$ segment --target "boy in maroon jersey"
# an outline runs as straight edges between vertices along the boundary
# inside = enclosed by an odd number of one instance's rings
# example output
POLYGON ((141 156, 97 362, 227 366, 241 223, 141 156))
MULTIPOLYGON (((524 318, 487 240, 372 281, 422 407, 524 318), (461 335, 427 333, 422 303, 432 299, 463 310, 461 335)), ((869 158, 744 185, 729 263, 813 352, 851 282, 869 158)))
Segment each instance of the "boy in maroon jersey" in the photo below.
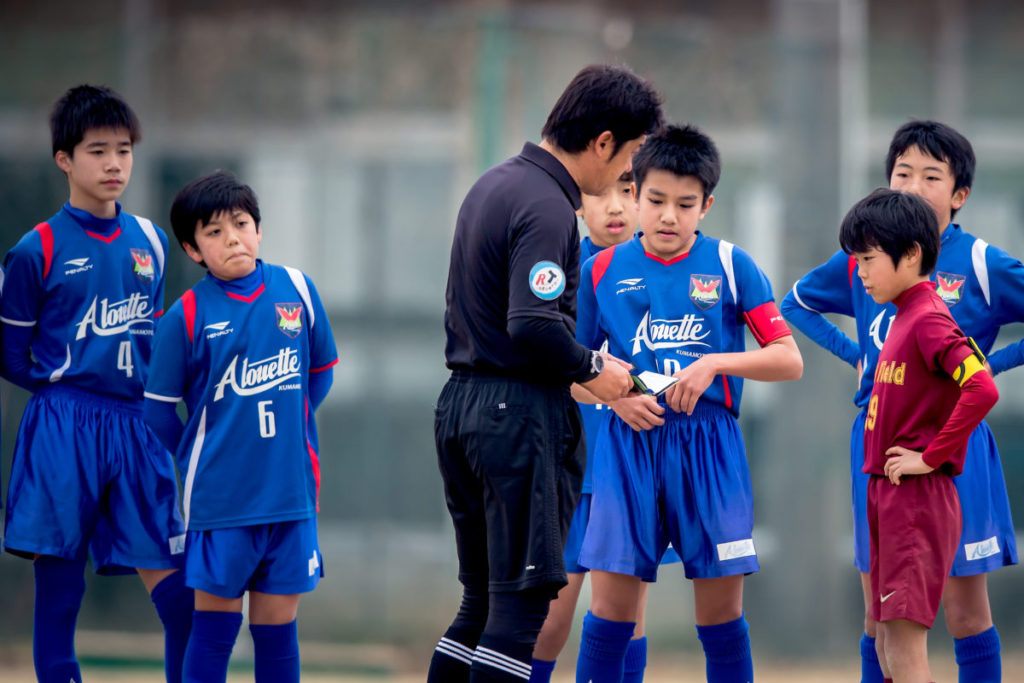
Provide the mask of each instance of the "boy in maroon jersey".
POLYGON ((872 475, 868 490, 868 515, 871 538, 870 578, 872 591, 871 617, 880 623, 876 646, 886 680, 913 683, 930 681, 926 643, 957 548, 961 528, 960 505, 952 477, 962 472, 968 437, 999 397, 981 354, 957 326, 929 279, 941 242, 935 214, 920 197, 880 188, 855 205, 843 220, 840 233, 841 247, 856 258, 864 288, 877 303, 893 302, 898 309, 879 357, 865 424, 865 473, 872 475))

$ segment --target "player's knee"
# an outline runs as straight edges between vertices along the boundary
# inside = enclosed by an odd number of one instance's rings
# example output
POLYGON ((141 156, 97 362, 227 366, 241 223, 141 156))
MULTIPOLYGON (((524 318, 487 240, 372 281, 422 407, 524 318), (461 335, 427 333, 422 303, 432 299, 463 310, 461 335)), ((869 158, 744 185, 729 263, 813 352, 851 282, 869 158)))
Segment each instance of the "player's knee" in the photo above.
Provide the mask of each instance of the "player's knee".
POLYGON ((537 587, 520 591, 495 593, 490 594, 489 613, 485 632, 512 642, 534 644, 546 618, 551 597, 551 590, 545 587, 537 587))
POLYGON ((483 630, 488 618, 488 610, 489 593, 485 583, 483 584, 472 584, 464 585, 463 594, 458 613, 452 625, 454 627, 474 631, 479 635, 483 630))

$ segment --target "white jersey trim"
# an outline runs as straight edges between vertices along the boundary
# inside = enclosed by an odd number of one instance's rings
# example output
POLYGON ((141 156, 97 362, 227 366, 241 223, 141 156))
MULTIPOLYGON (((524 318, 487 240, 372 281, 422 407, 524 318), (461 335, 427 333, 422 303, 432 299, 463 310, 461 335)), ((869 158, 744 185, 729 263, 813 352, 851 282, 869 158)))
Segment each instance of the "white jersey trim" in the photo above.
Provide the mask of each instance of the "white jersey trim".
POLYGON ((986 251, 988 244, 980 238, 976 238, 971 251, 972 264, 977 278, 984 295, 987 304, 991 305, 989 278, 986 259, 986 251))
POLYGON ((163 402, 172 403, 176 403, 181 401, 183 397, 171 397, 157 394, 149 392, 144 392, 144 397, 147 398, 163 402))
POLYGON ((184 486, 183 499, 183 510, 184 524, 187 531, 189 525, 191 501, 195 477, 205 437, 205 428, 206 408, 204 407, 200 417, 198 428, 189 458, 187 473, 184 486))
POLYGON ((795 300, 800 306, 806 310, 816 313, 821 313, 803 302, 797 290, 797 285, 799 284, 799 280, 795 282, 791 290, 795 300))
POLYGON ((28 322, 15 320, 3 317, 0 317, 0 322, 14 326, 23 327, 31 327, 35 325, 37 321, 30 321, 28 322))
POLYGON ((299 270, 292 267, 284 266, 288 275, 299 294, 306 308, 310 323, 311 330, 315 323, 315 316, 311 302, 311 296, 303 273, 299 270))
POLYGON ((66 359, 63 365, 52 372, 49 379, 51 383, 56 383, 62 378, 64 373, 71 365, 71 356, 70 345, 66 345, 67 354, 66 359))
POLYGON ((733 261, 733 251, 734 245, 728 241, 719 240, 719 255, 729 286, 734 302, 738 303, 737 290, 735 280, 733 261))
POLYGON ((146 236, 150 242, 154 252, 160 276, 162 277, 164 273, 165 256, 162 244, 157 233, 154 225, 149 219, 138 216, 134 216, 146 236))

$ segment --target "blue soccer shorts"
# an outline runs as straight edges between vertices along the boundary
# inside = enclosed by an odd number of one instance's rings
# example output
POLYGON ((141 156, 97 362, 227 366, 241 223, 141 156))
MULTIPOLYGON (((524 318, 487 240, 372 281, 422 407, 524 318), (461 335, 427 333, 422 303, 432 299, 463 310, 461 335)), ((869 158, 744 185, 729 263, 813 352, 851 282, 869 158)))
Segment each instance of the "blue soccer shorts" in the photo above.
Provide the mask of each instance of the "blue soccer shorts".
MULTIPOLYGON (((591 493, 582 493, 571 524, 564 554, 567 573, 586 573, 590 570, 579 563, 579 556, 590 515, 591 493)), ((672 546, 669 546, 663 555, 660 564, 664 565, 677 563, 681 562, 681 558, 672 546)))
POLYGON ((701 401, 692 416, 666 411, 664 425, 638 433, 618 418, 607 421, 597 436, 593 466, 593 492, 589 519, 579 561, 581 565, 597 570, 636 576, 646 581, 656 580, 658 566, 670 541, 682 559, 686 578, 715 578, 758 571, 759 566, 752 538, 753 520, 752 488, 743 439, 734 415, 720 405, 701 401))
POLYGON ((90 555, 96 572, 107 574, 133 573, 135 568, 158 569, 181 567, 184 529, 179 512, 179 501, 172 457, 141 419, 141 405, 54 384, 35 393, 26 406, 15 445, 8 494, 4 544, 7 551, 29 557, 37 553, 80 562, 90 555))
POLYGON ((290 595, 314 591, 323 575, 323 563, 317 539, 317 517, 301 520, 188 532, 185 555, 185 581, 187 586, 227 599, 240 598, 246 590, 281 595, 290 595))
MULTIPOLYGON (((1011 515, 1006 485, 996 443, 988 425, 983 420, 969 437, 963 473, 953 478, 958 493, 962 515, 962 532, 950 576, 968 576, 991 572, 1002 567, 1018 563, 1015 532, 1011 515)), ((855 565, 860 572, 868 573, 870 566, 870 536, 867 518, 867 489, 870 476, 862 471, 864 460, 864 431, 865 411, 861 410, 855 419, 851 431, 850 462, 854 528, 855 565)))

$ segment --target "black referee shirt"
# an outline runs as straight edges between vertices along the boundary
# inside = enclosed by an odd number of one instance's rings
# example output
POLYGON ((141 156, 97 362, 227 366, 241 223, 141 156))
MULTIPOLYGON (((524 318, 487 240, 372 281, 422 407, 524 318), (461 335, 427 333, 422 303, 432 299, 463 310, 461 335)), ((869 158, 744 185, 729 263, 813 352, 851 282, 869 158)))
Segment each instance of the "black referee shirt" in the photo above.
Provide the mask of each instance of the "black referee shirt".
POLYGON ((508 331, 515 318, 532 317, 561 323, 550 330, 544 343, 552 345, 553 356, 571 356, 586 363, 588 352, 575 342, 576 292, 579 281, 580 239, 575 211, 581 204, 580 190, 564 166, 547 151, 528 141, 518 155, 486 171, 471 188, 461 206, 454 235, 446 294, 446 363, 448 367, 529 379, 566 382, 581 370, 580 365, 541 371, 522 349, 516 347, 508 331))

